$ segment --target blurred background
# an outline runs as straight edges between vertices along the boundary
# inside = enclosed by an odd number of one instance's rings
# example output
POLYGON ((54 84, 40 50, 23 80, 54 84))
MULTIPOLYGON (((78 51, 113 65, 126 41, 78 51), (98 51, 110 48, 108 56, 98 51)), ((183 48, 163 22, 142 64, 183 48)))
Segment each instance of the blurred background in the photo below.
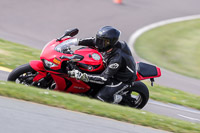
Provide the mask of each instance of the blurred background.
MULTIPOLYGON (((5 68, 13 69, 17 66, 28 62, 29 60, 38 59, 41 50, 47 42, 62 35, 66 29, 79 28, 79 34, 75 37, 79 38, 94 37, 97 31, 102 27, 107 25, 115 27, 121 31, 121 35, 120 39, 129 42, 134 32, 150 24, 170 19, 200 14, 200 0, 169 0, 165 1, 155 0, 33 0, 0 0, 0 64, 4 69, 0 69, 0 80, 6 80, 8 73, 5 68), (19 50, 14 46, 19 46, 3 40, 6 40, 21 44, 19 50)), ((200 32, 199 19, 186 22, 182 22, 168 25, 163 27, 159 27, 143 34, 135 43, 135 50, 138 55, 133 54, 137 61, 147 61, 162 67, 162 77, 156 80, 159 85, 153 88, 149 86, 150 90, 151 99, 147 105, 142 111, 146 111, 179 119, 191 122, 194 126, 194 132, 198 132, 197 130, 199 126, 193 123, 200 123, 199 101, 200 103, 200 82, 199 78, 200 66, 199 54, 200 46, 200 42, 199 38, 200 32), (192 70, 194 74, 186 74, 192 70), (192 55, 187 58, 184 55, 192 55), (188 63, 192 66, 187 66, 188 63), (183 72, 178 70, 185 70, 183 72)), ((2 81, 0 84, 0 89, 6 86, 6 83, 2 81)), ((161 127, 150 126, 152 127, 163 129, 163 127, 169 127, 161 125, 161 127)), ((184 126, 180 121, 183 129, 185 125, 192 127, 187 122, 184 126)), ((179 129, 170 130, 170 125, 168 131, 173 131, 178 132, 179 129)), ((109 126, 111 130, 116 128, 118 124, 115 127, 109 126)), ((133 44, 128 45, 133 49, 133 44)), ((2 110, 7 105, 2 105, 2 110)), ((78 125, 83 121, 77 121, 78 125)), ((2 91, 0 95, 4 95, 3 90, 2 91)), ((40 111, 40 106, 36 108, 40 111)), ((49 128, 47 124, 43 126, 49 128)), ((104 130, 104 126, 102 126, 101 130, 104 130)), ((122 130, 125 132, 126 127, 122 130)), ((85 116, 80 118, 83 120, 85 116)), ((146 112, 141 113, 146 115, 146 112)), ((62 119, 62 116, 57 119, 62 119)), ((94 123, 91 121, 91 125, 94 123)), ((7 108, 12 108, 12 106, 7 108)), ((37 112, 32 112, 36 114, 37 112)), ((87 130, 82 131, 87 132, 87 130)))
POLYGON ((42 48, 45 44, 45 43, 58 36, 62 34, 66 29, 71 28, 77 27, 80 31, 77 37, 82 38, 87 37, 94 36, 99 28, 106 25, 111 25, 117 28, 122 31, 121 38, 122 40, 127 41, 133 32, 140 28, 144 26, 158 21, 172 18, 185 16, 197 14, 200 10, 198 6, 199 1, 195 0, 182 2, 182 0, 169 0, 165 2, 157 0, 125 0, 121 1, 121 4, 117 4, 110 0, 83 0, 85 1, 77 0, 42 0, 38 1, 26 0, 19 0, 15 1, 7 0, 1 0, 0 5, 1 9, 0 16, 0 34, 4 39, 14 40, 23 44, 38 48, 42 48))

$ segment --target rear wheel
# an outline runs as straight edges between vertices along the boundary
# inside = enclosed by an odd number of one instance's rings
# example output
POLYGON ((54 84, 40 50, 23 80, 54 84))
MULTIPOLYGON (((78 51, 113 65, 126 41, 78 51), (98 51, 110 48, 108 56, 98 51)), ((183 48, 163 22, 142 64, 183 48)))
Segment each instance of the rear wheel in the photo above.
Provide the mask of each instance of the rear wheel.
POLYGON ((139 81, 135 82, 133 87, 128 90, 128 92, 123 95, 123 99, 121 103, 119 104, 125 105, 139 109, 141 109, 145 106, 149 99, 149 91, 146 85, 143 83, 139 81))

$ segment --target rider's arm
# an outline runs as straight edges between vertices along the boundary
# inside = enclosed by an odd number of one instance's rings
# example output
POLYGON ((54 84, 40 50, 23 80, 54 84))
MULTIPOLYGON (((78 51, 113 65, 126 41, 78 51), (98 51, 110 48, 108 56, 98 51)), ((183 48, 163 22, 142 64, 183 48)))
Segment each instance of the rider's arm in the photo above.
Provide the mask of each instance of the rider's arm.
POLYGON ((96 75, 91 74, 87 74, 88 76, 89 82, 91 82, 99 84, 104 84, 108 82, 109 82, 109 81, 118 71, 121 65, 122 59, 122 57, 120 55, 116 54, 115 56, 111 58, 109 63, 108 64, 107 68, 104 70, 102 74, 97 74, 99 75, 95 74, 96 75))
POLYGON ((91 38, 79 39, 78 45, 85 46, 89 46, 94 47, 95 45, 95 39, 96 38, 92 37, 91 38))

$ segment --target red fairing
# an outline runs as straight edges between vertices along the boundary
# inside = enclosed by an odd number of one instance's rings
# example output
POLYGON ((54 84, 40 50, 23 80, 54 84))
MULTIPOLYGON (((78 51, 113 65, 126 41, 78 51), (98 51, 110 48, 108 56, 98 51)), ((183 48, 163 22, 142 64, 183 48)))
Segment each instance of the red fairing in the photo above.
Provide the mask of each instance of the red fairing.
MULTIPOLYGON (((62 56, 63 55, 65 54, 55 51, 55 47, 59 44, 66 40, 67 40, 69 39, 64 39, 61 41, 56 41, 56 39, 55 39, 51 41, 44 47, 40 56, 40 59, 47 59, 48 61, 52 61, 53 63, 53 59, 56 57, 58 57, 58 58, 62 56)), ((66 54, 64 55, 73 56, 70 54, 66 54)))
POLYGON ((43 62, 39 60, 32 60, 34 61, 30 61, 29 63, 32 68, 36 71, 41 71, 45 72, 46 71, 44 67, 43 62))
POLYGON ((73 93, 82 93, 87 92, 90 88, 90 86, 89 86, 85 83, 83 81, 77 80, 74 78, 68 78, 67 75, 63 75, 62 77, 59 75, 51 74, 52 77, 56 83, 56 87, 55 90, 60 91, 68 92, 73 93))
POLYGON ((43 61, 37 60, 33 61, 29 61, 31 62, 29 63, 32 68, 36 71, 39 72, 37 76, 35 76, 33 80, 34 82, 37 81, 38 81, 43 78, 46 77, 47 72, 46 71, 42 62, 43 61))
POLYGON ((51 62, 55 62, 53 60, 56 58, 60 60, 60 64, 56 64, 58 65, 50 68, 52 69, 45 70, 50 73, 51 73, 51 75, 56 84, 56 86, 55 90, 60 91, 68 92, 73 93, 83 93, 88 91, 89 89, 90 91, 90 86, 83 82, 84 81, 77 80, 73 78, 69 78, 67 74, 61 73, 59 73, 59 69, 60 70, 63 68, 61 66, 63 62, 68 60, 70 59, 61 59, 60 57, 64 55, 65 56, 70 57, 74 55, 75 54, 81 55, 84 57, 83 60, 77 62, 77 66, 81 69, 85 71, 93 72, 97 72, 105 70, 104 69, 103 60, 102 56, 98 51, 94 49, 88 48, 79 49, 74 51, 74 54, 66 54, 58 52, 55 49, 56 46, 69 39, 72 39, 70 38, 66 38, 59 41, 53 40, 46 45, 42 51, 40 58, 41 60, 45 60, 44 59, 51 62), (84 64, 89 66, 92 69, 86 69, 82 68, 80 64, 84 64), (99 59, 98 60, 92 57, 93 53, 94 54, 98 55, 99 59))
POLYGON ((161 70, 158 66, 157 68, 156 66, 158 74, 157 77, 160 77, 161 75, 161 70))
POLYGON ((90 91, 90 86, 87 85, 87 84, 80 80, 77 80, 73 78, 68 78, 72 83, 72 84, 67 90, 67 92, 74 93, 84 93, 88 91, 89 89, 90 91))
POLYGON ((53 74, 51 74, 51 75, 54 80, 56 84, 56 88, 53 90, 65 91, 66 89, 66 83, 65 79, 57 75, 53 74))
MULTIPOLYGON (((64 54, 56 51, 55 48, 56 46, 64 41, 68 40, 69 38, 65 39, 64 39, 60 41, 56 41, 56 39, 55 39, 51 41, 44 47, 40 56, 41 61, 43 59, 47 60, 51 62, 53 62, 54 58, 61 59, 59 58, 63 55, 68 56, 72 56, 72 54, 64 54)), ((61 68, 61 64, 63 63, 58 64, 60 65, 50 68, 54 70, 59 70, 61 68)))
POLYGON ((80 67, 80 69, 85 70, 83 71, 96 72, 100 72, 104 70, 103 60, 102 56, 97 50, 89 48, 87 48, 83 49, 77 50, 73 53, 77 54, 85 56, 83 57, 85 58, 77 63, 82 63, 90 66, 92 68, 90 69, 85 69, 80 67), (98 61, 96 58, 96 61, 93 57, 92 58, 93 54, 95 54, 99 56, 100 57, 98 61), (97 68, 93 67, 95 66, 99 66, 97 68))
MULTIPOLYGON (((84 56, 84 59, 80 61, 77 62, 80 63, 84 64, 89 65, 91 69, 85 69, 80 67, 79 64, 77 64, 80 68, 81 69, 85 71, 94 72, 99 72, 104 70, 103 60, 102 56, 97 50, 89 48, 85 48, 83 49, 79 49, 75 51, 74 50, 74 54, 76 54, 84 56), (95 54, 99 55, 100 59, 99 60, 95 60, 92 56, 94 54, 95 54)), ((53 62, 54 58, 60 59, 60 57, 64 55, 70 57, 74 55, 72 54, 65 54, 55 51, 55 47, 59 44, 71 38, 67 38, 60 41, 53 40, 46 45, 41 54, 40 59, 45 59, 51 62, 53 62)), ((61 68, 61 66, 62 62, 67 60, 69 59, 63 59, 59 65, 51 68, 51 69, 56 70, 62 69, 61 68)))

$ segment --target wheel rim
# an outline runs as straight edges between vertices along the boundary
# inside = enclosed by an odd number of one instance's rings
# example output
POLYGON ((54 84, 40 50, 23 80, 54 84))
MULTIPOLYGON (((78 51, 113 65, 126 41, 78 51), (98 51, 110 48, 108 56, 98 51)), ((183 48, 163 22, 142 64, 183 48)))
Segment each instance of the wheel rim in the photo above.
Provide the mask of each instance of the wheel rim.
POLYGON ((141 94, 137 92, 133 91, 130 92, 125 94, 123 99, 121 103, 119 104, 124 105, 126 105, 131 107, 138 108, 142 103, 144 99, 143 98, 141 94))
POLYGON ((137 94, 139 95, 133 95, 137 92, 134 92, 134 94, 131 94, 131 98, 135 99, 134 100, 134 104, 136 108, 137 107, 141 104, 143 100, 142 96, 138 93, 137 94))
POLYGON ((31 85, 33 82, 34 77, 38 74, 34 72, 26 72, 18 76, 18 78, 14 81, 17 83, 25 85, 31 85))

